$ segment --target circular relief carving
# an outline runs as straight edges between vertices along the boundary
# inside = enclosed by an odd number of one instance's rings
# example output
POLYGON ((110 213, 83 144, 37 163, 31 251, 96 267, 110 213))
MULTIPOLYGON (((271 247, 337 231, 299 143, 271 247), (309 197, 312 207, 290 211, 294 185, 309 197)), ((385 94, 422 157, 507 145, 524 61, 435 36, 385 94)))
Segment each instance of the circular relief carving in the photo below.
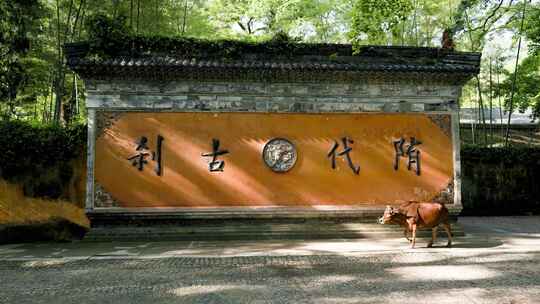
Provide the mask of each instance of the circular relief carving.
POLYGON ((287 172, 294 166, 297 159, 297 154, 295 146, 291 142, 286 139, 280 138, 275 138, 267 142, 263 150, 263 159, 265 163, 269 168, 275 172, 287 172))

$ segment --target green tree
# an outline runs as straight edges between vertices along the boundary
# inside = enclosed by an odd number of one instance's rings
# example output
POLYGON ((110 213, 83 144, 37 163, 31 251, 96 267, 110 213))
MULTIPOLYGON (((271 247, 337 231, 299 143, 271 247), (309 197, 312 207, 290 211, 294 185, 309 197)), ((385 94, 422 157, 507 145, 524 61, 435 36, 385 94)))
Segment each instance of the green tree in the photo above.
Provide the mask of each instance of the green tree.
POLYGON ((336 0, 268 0, 264 1, 256 0, 217 0, 210 3, 208 7, 208 12, 213 23, 218 30, 219 38, 232 38, 250 40, 264 40, 274 36, 278 33, 285 33, 290 36, 305 40, 319 41, 323 39, 332 40, 331 35, 338 35, 341 29, 340 22, 344 21, 343 17, 346 12, 347 4, 336 0))
MULTIPOLYGON (((525 58, 519 65, 517 70, 515 90, 513 100, 515 107, 522 112, 529 108, 533 108, 533 118, 537 118, 540 117, 540 55, 533 54, 525 58)), ((514 73, 508 73, 507 71, 505 81, 501 82, 499 94, 505 98, 505 104, 508 105, 510 101, 511 92, 514 73)))
POLYGON ((397 34, 400 23, 404 22, 413 12, 414 8, 411 0, 359 0, 354 4, 352 17, 351 30, 349 36, 352 43, 356 45, 367 44, 387 44, 398 40, 397 34))
POLYGON ((39 66, 29 55, 33 46, 32 45, 40 31, 40 26, 39 22, 42 15, 42 7, 38 0, 27 0, 1 1, 0 3, 0 105, 4 105, 5 109, 2 113, 3 118, 10 118, 17 115, 16 110, 16 106, 33 101, 34 97, 33 93, 27 94, 20 94, 28 89, 27 88, 35 83, 31 73, 39 66))

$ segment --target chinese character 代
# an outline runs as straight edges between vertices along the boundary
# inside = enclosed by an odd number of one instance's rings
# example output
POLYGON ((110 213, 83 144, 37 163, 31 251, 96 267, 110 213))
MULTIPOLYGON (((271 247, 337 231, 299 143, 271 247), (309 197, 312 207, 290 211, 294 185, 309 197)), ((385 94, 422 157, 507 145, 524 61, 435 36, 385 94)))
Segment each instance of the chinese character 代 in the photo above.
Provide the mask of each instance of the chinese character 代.
MULTIPOLYGON (((341 156, 345 155, 346 158, 349 166, 352 170, 354 173, 358 175, 360 170, 360 166, 354 166, 353 162, 349 153, 352 151, 352 147, 349 147, 348 144, 353 144, 354 142, 353 140, 347 137, 343 137, 342 139, 343 147, 343 151, 337 153, 337 156, 341 156)), ((336 151, 340 144, 336 141, 334 141, 334 144, 328 153, 327 157, 331 158, 332 169, 336 169, 336 151)))

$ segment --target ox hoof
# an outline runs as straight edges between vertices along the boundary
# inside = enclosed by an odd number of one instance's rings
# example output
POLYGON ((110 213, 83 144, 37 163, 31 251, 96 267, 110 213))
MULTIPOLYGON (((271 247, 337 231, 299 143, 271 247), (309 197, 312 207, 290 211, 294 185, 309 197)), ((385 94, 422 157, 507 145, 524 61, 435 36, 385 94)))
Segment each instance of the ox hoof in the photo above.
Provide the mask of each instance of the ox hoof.
POLYGON ((450 242, 448 242, 446 246, 447 248, 451 248, 452 247, 452 243, 450 242))
POLYGON ((432 248, 433 247, 433 243, 431 242, 427 244, 427 248, 432 248))

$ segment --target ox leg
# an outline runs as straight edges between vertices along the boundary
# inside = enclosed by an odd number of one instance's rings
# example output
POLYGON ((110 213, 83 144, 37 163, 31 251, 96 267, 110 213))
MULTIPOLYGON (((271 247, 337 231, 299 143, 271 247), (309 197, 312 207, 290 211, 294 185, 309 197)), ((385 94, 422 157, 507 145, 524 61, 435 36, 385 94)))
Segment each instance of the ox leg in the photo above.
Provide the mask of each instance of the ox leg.
POLYGON ((409 230, 408 228, 405 228, 403 234, 404 232, 404 236, 409 242, 409 243, 413 241, 409 238, 408 234, 409 230))
POLYGON ((436 240, 437 234, 438 226, 436 226, 432 228, 432 240, 428 243, 427 247, 430 248, 431 248, 436 240))
POLYGON ((414 224, 412 226, 412 239, 411 248, 414 249, 416 240, 416 234, 417 226, 418 225, 414 224))
POLYGON ((443 226, 448 236, 448 240, 447 247, 451 247, 452 243, 452 238, 451 227, 449 223, 444 223, 443 226))

